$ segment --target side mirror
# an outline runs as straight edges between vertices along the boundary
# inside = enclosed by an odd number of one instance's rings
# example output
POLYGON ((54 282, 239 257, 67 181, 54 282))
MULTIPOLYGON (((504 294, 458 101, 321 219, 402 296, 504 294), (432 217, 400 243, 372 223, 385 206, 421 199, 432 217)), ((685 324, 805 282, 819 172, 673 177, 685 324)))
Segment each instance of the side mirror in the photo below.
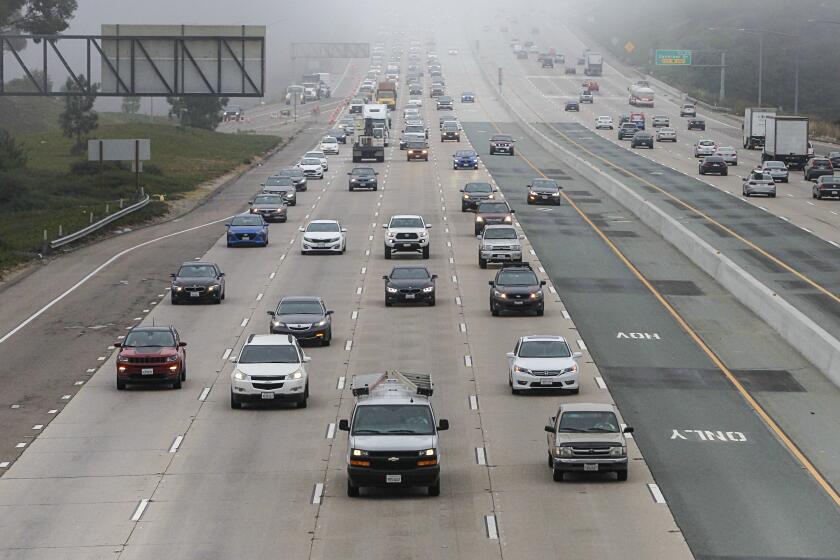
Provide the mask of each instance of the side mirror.
POLYGON ((436 274, 432 274, 431 277, 432 280, 436 280, 438 277, 438 275, 436 274))
POLYGON ((510 213, 513 214, 516 212, 515 209, 510 209, 510 213))
POLYGON ((374 175, 378 176, 379 174, 379 172, 374 172, 374 175))
POLYGON ((265 185, 265 183, 259 183, 261 184, 259 185, 264 187, 265 185))
POLYGON ((447 419, 440 419, 439 422, 438 427, 438 431, 445 431, 449 429, 449 423, 447 419))
POLYGON ((426 229, 431 229, 432 227, 432 225, 430 224, 426 224, 426 229))
POLYGON ((388 225, 386 224, 382 224, 382 228, 385 229, 389 228, 388 227, 388 225))
POLYGON ((176 278, 176 274, 174 273, 170 273, 170 275, 168 275, 172 278, 176 278))
POLYGON ((251 205, 255 202, 253 200, 249 200, 248 203, 250 205, 251 205))
POLYGON ((328 316, 334 314, 334 311, 332 310, 327 310, 325 314, 326 315, 328 316))
POLYGON ((338 426, 339 430, 344 431, 348 431, 350 430, 349 421, 346 419, 340 419, 339 422, 338 426))
POLYGON ((187 345, 187 343, 183 341, 182 341, 180 342, 179 343, 179 347, 186 347, 187 345))
POLYGON ((116 348, 120 348, 122 347, 122 343, 118 342, 116 342, 112 345, 116 348))
POLYGON ((231 224, 230 223, 226 223, 224 224, 226 228, 230 228, 231 226, 231 224))
POLYGON ((550 425, 545 425, 544 430, 549 433, 554 433, 554 426, 550 425))
POLYGON ((625 426, 624 430, 623 428, 623 433, 628 434, 634 433, 634 428, 630 426, 625 426))
POLYGON ((238 361, 238 357, 234 356, 230 358, 230 361, 233 363, 237 363, 238 361))
POLYGON ((298 230, 301 232, 304 232, 305 230, 303 226, 299 226, 298 230))
POLYGON ((580 352, 574 352, 572 357, 575 358, 580 358, 582 357, 582 353, 580 352))
POLYGON ((526 185, 526 188, 530 188, 529 189, 531 188, 531 184, 530 183, 526 185))
POLYGON ((341 228, 341 232, 347 232, 347 229, 343 227, 341 228))
POLYGON ((491 287, 494 286, 494 281, 490 280, 492 281, 489 281, 488 283, 491 287))
POLYGON ((540 281, 540 286, 542 286, 546 285, 546 281, 545 280, 541 280, 543 281, 540 281))
POLYGON ((509 352, 505 355, 509 358, 513 358, 515 357, 515 353, 513 352, 509 352))
POLYGON ((224 272, 220 272, 219 275, 220 277, 224 277, 225 275, 225 273, 224 272))
POLYGON ((383 275, 382 278, 383 280, 387 280, 390 278, 386 275, 383 275))
POLYGON ((276 312, 272 310, 270 310, 266 312, 268 316, 274 317, 276 314, 276 312))
POLYGON ((311 362, 311 357, 307 356, 304 356, 303 361, 304 363, 308 363, 311 362))
POLYGON ((347 172, 347 174, 348 176, 352 174, 351 172, 347 172))

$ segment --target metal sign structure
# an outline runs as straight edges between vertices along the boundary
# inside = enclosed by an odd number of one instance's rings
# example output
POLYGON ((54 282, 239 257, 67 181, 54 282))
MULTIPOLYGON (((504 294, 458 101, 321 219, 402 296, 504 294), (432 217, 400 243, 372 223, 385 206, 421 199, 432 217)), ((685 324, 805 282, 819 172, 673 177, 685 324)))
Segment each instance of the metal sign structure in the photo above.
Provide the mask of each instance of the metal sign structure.
POLYGON ((292 50, 291 59, 305 59, 309 58, 322 59, 361 58, 369 58, 370 54, 370 48, 369 43, 321 43, 312 42, 308 43, 291 43, 292 50))
POLYGON ((0 96, 74 96, 91 94, 90 84, 100 82, 98 96, 109 97, 135 96, 162 97, 166 96, 263 97, 265 89, 265 26, 175 26, 103 25, 101 35, 0 35, 0 96), (12 71, 7 65, 20 72, 30 89, 10 91, 5 86, 12 71), (55 90, 56 85, 63 85, 64 77, 70 77, 78 87, 72 91, 55 90), (28 52, 19 47, 20 41, 26 41, 28 52))
POLYGON ((674 66, 688 66, 692 65, 692 50, 667 50, 657 49, 655 53, 655 65, 674 66))

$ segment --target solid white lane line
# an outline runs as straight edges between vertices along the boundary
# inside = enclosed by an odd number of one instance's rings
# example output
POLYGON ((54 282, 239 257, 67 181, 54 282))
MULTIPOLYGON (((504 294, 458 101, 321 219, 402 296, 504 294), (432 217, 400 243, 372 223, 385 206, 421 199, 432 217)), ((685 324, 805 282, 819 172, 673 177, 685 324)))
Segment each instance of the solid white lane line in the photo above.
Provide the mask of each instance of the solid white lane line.
POLYGON ((486 458, 485 451, 483 447, 477 447, 475 450, 477 464, 480 465, 486 465, 486 458))
POLYGON ((664 496, 656 483, 648 483, 647 485, 650 492, 654 501, 658 504, 665 504, 666 502, 664 496))
POLYGON ((485 516, 485 520, 487 533, 488 538, 492 540, 498 540, 498 533, 496 520, 495 515, 491 514, 485 516))
POLYGON ((466 367, 472 367, 472 360, 470 355, 465 355, 464 358, 464 363, 466 367))
POLYGON ((52 409, 47 412, 47 413, 53 415, 58 413, 58 410, 56 409, 52 409))
POLYGON ((598 376, 599 377, 595 377, 595 381, 599 388, 602 389, 606 389, 607 387, 602 377, 598 376))
POLYGON ((107 358, 105 356, 101 356, 96 359, 99 361, 103 361, 107 358))
POLYGON ((246 317, 245 319, 244 317, 240 324, 240 327, 246 327, 248 323, 249 319, 246 317))
POLYGON ((63 400, 68 400, 72 398, 72 395, 68 394, 61 396, 62 401, 63 400))
POLYGON ((352 340, 347 340, 345 344, 345 349, 346 351, 350 351, 352 347, 352 340))
POLYGON ((326 432, 326 438, 329 439, 333 439, 335 435, 335 429, 336 427, 335 423, 329 423, 326 432))
POLYGON ((470 395, 469 398, 469 406, 471 410, 477 410, 478 408, 478 401, 476 396, 474 395, 470 395))
POLYGON ((224 360, 227 360, 231 354, 232 352, 232 348, 227 348, 223 354, 222 358, 220 359, 224 360))
POLYGON ((205 402, 210 393, 211 389, 210 387, 204 387, 199 397, 198 396, 198 401, 205 402))
POLYGON ((94 368, 89 368, 85 371, 88 373, 95 373, 96 371, 96 369, 94 368))
POLYGON ((556 295, 557 292, 553 286, 549 286, 549 290, 551 293, 556 295))
POLYGON ((530 254, 533 256, 537 255, 536 254, 534 249, 529 249, 530 254))
POLYGON ((545 269, 541 266, 538 266, 539 270, 541 273, 545 273, 545 269))
POLYGON ((139 503, 133 514, 130 519, 130 520, 134 522, 138 522, 141 518, 147 507, 150 501, 149 499, 142 499, 139 503))
POLYGON ((836 247, 840 248, 840 244, 839 244, 836 242, 829 240, 828 239, 828 243, 836 247))
POLYGON ((561 311, 562 314, 565 319, 570 320, 570 315, 567 310, 566 311, 565 309, 561 311))
POLYGON ((169 453, 173 453, 177 452, 184 438, 184 436, 182 435, 178 435, 174 440, 169 450, 169 453))
MULTIPOLYGON (((0 344, 4 343, 18 332, 91 279, 108 266, 123 256, 140 248, 156 243, 156 242, 230 220, 231 216, 225 218, 155 238, 120 251, 100 265, 58 296, 42 307, 6 334, 0 340, 0 344)), ((157 297, 164 297, 162 294, 157 297)))
POLYGON ((336 390, 342 390, 345 386, 345 377, 341 375, 338 379, 336 388, 338 389, 336 390))
MULTIPOLYGON (((631 433, 626 433, 624 435, 626 439, 633 439, 633 434, 631 433)), ((621 426, 622 433, 627 426, 627 424, 622 423, 620 426, 621 426)))
POLYGON ((321 503, 323 492, 324 487, 323 483, 316 483, 314 488, 312 500, 312 504, 316 505, 321 503))
POLYGON ((262 301, 260 300, 264 297, 264 293, 259 293, 256 298, 256 301, 262 301))
POLYGON ((587 349, 586 345, 585 344, 582 340, 578 339, 577 342, 578 345, 580 350, 586 351, 587 349))

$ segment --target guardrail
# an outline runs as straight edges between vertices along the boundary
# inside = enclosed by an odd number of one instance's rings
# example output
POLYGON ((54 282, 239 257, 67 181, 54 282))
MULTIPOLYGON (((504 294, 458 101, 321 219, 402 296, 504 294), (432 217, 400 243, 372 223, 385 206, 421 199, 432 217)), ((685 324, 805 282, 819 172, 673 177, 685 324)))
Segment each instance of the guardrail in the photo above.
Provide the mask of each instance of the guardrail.
POLYGON ((56 239, 49 242, 50 249, 55 249, 80 239, 123 217, 144 207, 150 202, 150 197, 147 193, 144 198, 132 205, 126 207, 78 231, 56 239))

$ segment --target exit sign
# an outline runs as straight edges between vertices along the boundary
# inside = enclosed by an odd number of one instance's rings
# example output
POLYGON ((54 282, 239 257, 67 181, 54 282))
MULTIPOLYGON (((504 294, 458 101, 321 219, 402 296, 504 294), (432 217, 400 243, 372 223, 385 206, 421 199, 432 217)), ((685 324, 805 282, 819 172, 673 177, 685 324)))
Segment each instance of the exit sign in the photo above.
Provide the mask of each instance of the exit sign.
POLYGON ((656 50, 655 57, 656 65, 683 65, 683 66, 692 64, 692 51, 688 50, 656 50))

